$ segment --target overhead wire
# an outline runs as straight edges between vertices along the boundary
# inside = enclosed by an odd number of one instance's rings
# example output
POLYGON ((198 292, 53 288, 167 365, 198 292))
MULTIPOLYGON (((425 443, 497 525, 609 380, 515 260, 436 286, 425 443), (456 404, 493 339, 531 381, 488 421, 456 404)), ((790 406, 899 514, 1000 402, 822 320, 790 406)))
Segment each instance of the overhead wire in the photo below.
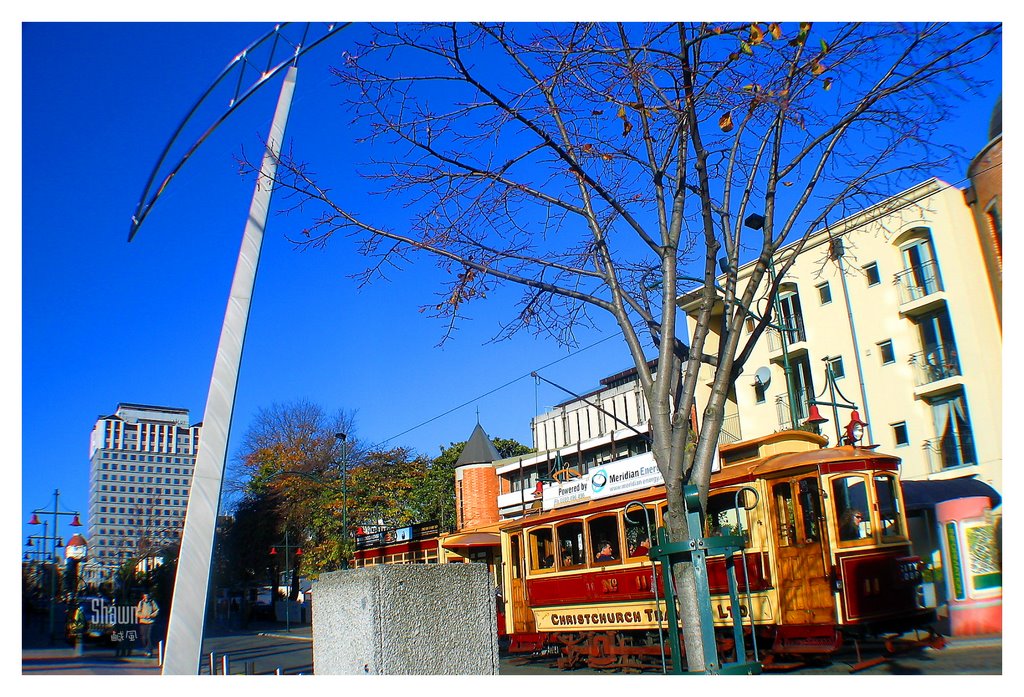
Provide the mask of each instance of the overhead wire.
MULTIPOLYGON (((610 334, 610 335, 564 356, 528 372, 428 419, 380 442, 381 446, 385 444, 459 410, 469 405, 504 389, 526 378, 532 377, 535 373, 575 356, 618 336, 618 334, 610 334)), ((912 199, 893 209, 887 210, 884 214, 889 215, 914 205, 937 193, 936 191, 932 191, 912 199)), ((945 183, 947 188, 955 188, 971 178, 965 177, 952 183, 945 183)), ((990 167, 978 173, 983 173, 1001 164, 990 167)))
POLYGON ((532 377, 534 373, 576 356, 613 338, 617 338, 619 334, 609 334, 609 335, 591 344, 571 352, 566 355, 530 371, 484 393, 466 401, 382 441, 381 445, 385 444, 465 407, 510 386, 523 379, 532 377))

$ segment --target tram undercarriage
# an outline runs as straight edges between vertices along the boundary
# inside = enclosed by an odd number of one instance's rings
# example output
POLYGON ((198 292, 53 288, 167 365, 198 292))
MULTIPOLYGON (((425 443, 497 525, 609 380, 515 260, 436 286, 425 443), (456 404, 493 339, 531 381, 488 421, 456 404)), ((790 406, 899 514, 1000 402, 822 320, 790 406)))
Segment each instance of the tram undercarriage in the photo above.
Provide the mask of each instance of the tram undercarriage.
MULTIPOLYGON (((946 640, 931 627, 909 634, 891 634, 869 640, 862 636, 846 636, 836 628, 808 625, 781 628, 772 626, 758 627, 756 642, 756 659, 760 661, 764 671, 787 671, 830 662, 843 647, 852 645, 856 658, 850 665, 850 672, 858 672, 881 664, 902 653, 923 648, 942 649, 946 640)), ((544 649, 537 651, 538 656, 554 657, 557 668, 568 671, 584 668, 630 673, 671 671, 672 664, 671 647, 667 636, 654 631, 597 631, 593 632, 560 632, 543 635, 544 649)), ((720 631, 716 633, 718 654, 722 662, 737 662, 735 639, 730 632, 720 631)), ((744 630, 744 640, 747 650, 746 660, 755 660, 755 649, 748 626, 744 630)))

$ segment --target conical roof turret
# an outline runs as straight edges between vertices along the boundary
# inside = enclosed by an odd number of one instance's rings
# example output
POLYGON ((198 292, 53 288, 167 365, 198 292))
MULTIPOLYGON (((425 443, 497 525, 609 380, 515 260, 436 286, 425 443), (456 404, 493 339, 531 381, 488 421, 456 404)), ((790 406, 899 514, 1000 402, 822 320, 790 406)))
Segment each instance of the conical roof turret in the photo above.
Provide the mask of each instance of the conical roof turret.
POLYGON ((478 423, 456 462, 455 467, 467 465, 489 463, 500 459, 500 455, 479 423, 478 423))

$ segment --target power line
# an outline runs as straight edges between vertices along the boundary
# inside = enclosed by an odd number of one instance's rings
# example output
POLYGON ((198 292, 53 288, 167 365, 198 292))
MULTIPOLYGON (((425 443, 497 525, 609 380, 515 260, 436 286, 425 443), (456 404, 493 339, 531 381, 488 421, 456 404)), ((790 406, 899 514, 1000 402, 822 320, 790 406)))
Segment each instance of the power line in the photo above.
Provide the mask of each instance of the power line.
POLYGON ((400 433, 381 441, 381 445, 385 444, 452 413, 496 392, 500 391, 525 378, 529 378, 536 372, 576 356, 613 338, 617 338, 619 334, 611 334, 587 346, 567 354, 567 355, 532 370, 484 393, 420 423, 400 433))

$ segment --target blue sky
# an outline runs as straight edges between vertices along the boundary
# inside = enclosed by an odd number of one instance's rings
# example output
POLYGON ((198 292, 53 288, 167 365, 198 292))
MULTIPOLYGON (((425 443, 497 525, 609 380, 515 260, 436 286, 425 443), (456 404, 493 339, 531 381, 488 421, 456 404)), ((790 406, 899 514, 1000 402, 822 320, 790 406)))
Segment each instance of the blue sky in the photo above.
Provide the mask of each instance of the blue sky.
MULTIPOLYGON (((25 26, 23 107, 22 510, 25 521, 33 508, 52 506, 52 490, 61 489, 61 508, 87 511, 88 439, 96 417, 112 413, 120 401, 189 408, 194 423, 202 419, 219 331, 254 183, 238 175, 235 154, 258 151, 272 116, 279 80, 242 106, 174 180, 132 243, 127 242, 130 217, 156 158, 188 108, 235 54, 271 25, 173 25, 49 24, 25 26)), ((451 341, 439 348, 445 325, 418 312, 433 296, 436 271, 427 263, 360 290, 348 276, 364 268, 352 245, 340 242, 323 251, 297 253, 283 237, 295 227, 290 219, 273 216, 268 225, 250 320, 232 431, 232 445, 238 444, 254 412, 271 404, 309 398, 331 412, 341 408, 355 410, 359 437, 437 455, 439 446, 468 438, 478 417, 488 433, 531 443, 530 422, 538 402, 543 410, 566 396, 527 377, 484 398, 477 397, 570 354, 553 343, 524 336, 509 342, 487 344, 497 332, 497 304, 479 304, 451 341)), ((317 164, 335 159, 346 168, 344 120, 326 68, 346 46, 341 34, 311 52, 301 65, 287 136, 297 150, 316 153, 317 164)), ((596 386, 598 378, 629 366, 623 342, 615 337, 543 372, 544 376, 579 392, 596 386)), ((608 336, 584 337, 584 346, 608 336)))
MULTIPOLYGON (((239 50, 269 29, 271 24, 25 24, 22 37, 22 301, 21 516, 24 524, 33 508, 52 506, 52 490, 62 490, 61 508, 87 512, 88 438, 96 417, 112 413, 120 401, 187 407, 194 422, 202 420, 215 350, 253 183, 238 175, 234 155, 258 152, 271 118, 279 80, 244 105, 203 147, 172 184, 131 245, 127 243, 130 218, 154 161, 187 109, 239 50)), ((359 289, 349 275, 365 268, 350 242, 338 241, 323 251, 296 253, 283 236, 298 227, 298 220, 275 216, 269 222, 251 315, 232 432, 231 455, 258 408, 300 399, 356 411, 357 436, 367 442, 406 445, 428 455, 469 435, 478 417, 488 433, 531 443, 530 418, 567 396, 526 376, 539 368, 547 378, 580 392, 594 388, 600 378, 631 365, 622 339, 609 334, 580 335, 581 346, 599 345, 574 355, 553 342, 524 335, 503 343, 489 343, 508 304, 501 297, 476 305, 453 339, 438 348, 445 326, 418 310, 433 297, 438 272, 427 262, 392 276, 392 281, 359 289)), ((327 68, 347 46, 344 32, 308 54, 301 65, 287 138, 299 154, 342 184, 355 184, 355 154, 327 68)), ((963 149, 974 153, 984 145, 988 119, 1000 87, 994 85, 982 99, 966 104, 955 123, 963 149)), ((963 170, 935 174, 955 184, 963 170)), ((990 76, 1002 75, 997 56, 988 66, 990 76)))

